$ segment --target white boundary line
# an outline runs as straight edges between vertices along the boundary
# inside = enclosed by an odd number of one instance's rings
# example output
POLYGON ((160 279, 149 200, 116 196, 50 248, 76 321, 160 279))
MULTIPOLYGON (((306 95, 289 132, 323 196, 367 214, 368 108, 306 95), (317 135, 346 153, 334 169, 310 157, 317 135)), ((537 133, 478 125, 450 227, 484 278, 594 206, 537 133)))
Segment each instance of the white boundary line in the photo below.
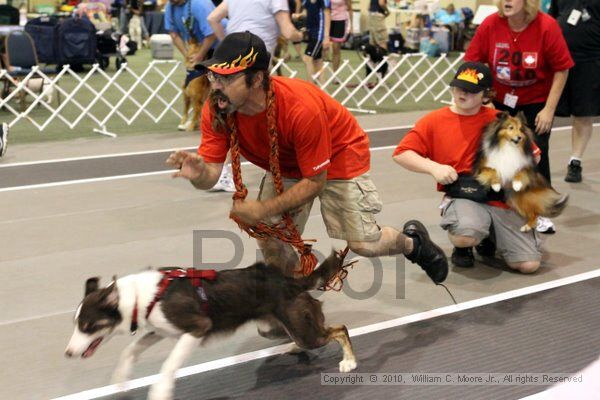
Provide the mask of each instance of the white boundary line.
MULTIPOLYGON (((592 271, 539 284, 519 289, 509 291, 465 302, 411 315, 352 329, 349 332, 350 336, 354 337, 400 326, 474 308, 555 288, 595 278, 600 277, 600 268, 592 271)), ((183 368, 177 371, 176 377, 180 378, 227 367, 284 353, 289 349, 289 343, 277 346, 211 361, 183 368)), ((53 400, 88 400, 111 395, 122 392, 115 385, 110 385, 56 398, 53 400)), ((158 381, 160 375, 156 374, 126 382, 129 390, 148 386, 158 381)))
MULTIPOLYGON (((74 180, 62 181, 38 184, 0 188, 0 193, 33 189, 38 189, 79 184, 101 182, 125 179, 167 174, 176 172, 176 170, 173 169, 169 170, 165 170, 141 173, 133 174, 112 176, 74 180)), ((370 148, 370 151, 375 151, 386 150, 397 147, 393 145, 391 146, 386 146, 370 148)), ((241 166, 252 165, 250 162, 246 161, 241 163, 241 166)))
MULTIPOLYGON (((118 153, 76 157, 63 158, 59 159, 52 159, 36 161, 23 162, 4 164, 0 164, 0 168, 24 166, 42 164, 79 161, 117 157, 122 157, 138 155, 151 154, 181 150, 192 150, 197 149, 197 145, 192 147, 174 148, 168 148, 142 151, 118 153)), ((403 126, 383 127, 379 128, 367 129, 364 131, 368 133, 412 128, 413 125, 405 125, 403 126)))
POLYGON ((0 165, 0 168, 24 166, 41 164, 56 163, 64 162, 81 161, 86 160, 129 156, 159 153, 172 151, 183 150, 189 150, 198 148, 196 147, 185 147, 183 148, 172 148, 151 150, 134 152, 121 153, 87 156, 67 158, 58 159, 54 159, 35 161, 6 164, 0 165))
POLYGON ((2 188, 0 189, 0 193, 4 192, 17 191, 32 189, 36 189, 52 187, 72 185, 86 183, 107 181, 131 178, 150 176, 171 173, 175 172, 177 170, 165 170, 163 171, 158 171, 134 174, 103 177, 97 178, 81 179, 77 180, 63 181, 40 184, 2 188))
MULTIPOLYGON (((132 156, 136 155, 153 154, 157 153, 181 150, 193 150, 198 147, 194 146, 193 147, 173 148, 168 148, 142 151, 107 154, 87 156, 45 160, 4 164, 0 164, 0 168, 23 166, 42 164, 79 161, 95 159, 132 156)), ((408 129, 412 128, 415 125, 404 125, 400 126, 384 127, 379 128, 365 129, 366 133, 382 132, 384 131, 408 129)), ((552 128, 552 131, 559 131, 572 129, 572 125, 552 128)), ((596 123, 592 125, 596 127, 600 126, 600 123, 596 123)))

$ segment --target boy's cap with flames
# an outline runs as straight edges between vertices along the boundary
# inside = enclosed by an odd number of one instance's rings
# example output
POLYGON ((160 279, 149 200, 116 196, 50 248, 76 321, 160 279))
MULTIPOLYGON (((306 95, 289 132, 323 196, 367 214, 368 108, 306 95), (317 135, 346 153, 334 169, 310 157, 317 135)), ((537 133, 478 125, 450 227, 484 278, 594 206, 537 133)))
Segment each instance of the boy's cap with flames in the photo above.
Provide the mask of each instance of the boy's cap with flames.
POLYGON ((459 67, 450 85, 450 86, 459 88, 471 93, 478 93, 483 91, 492 87, 492 77, 490 69, 485 64, 477 62, 466 62, 459 67))

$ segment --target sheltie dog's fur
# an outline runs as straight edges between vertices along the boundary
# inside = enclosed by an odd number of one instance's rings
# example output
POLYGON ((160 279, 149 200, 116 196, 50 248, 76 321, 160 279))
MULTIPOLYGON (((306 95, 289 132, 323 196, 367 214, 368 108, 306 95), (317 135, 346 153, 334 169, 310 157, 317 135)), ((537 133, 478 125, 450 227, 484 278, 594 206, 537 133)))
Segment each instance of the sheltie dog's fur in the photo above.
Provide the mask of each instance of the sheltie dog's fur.
MULTIPOLYGON (((205 74, 190 81, 187 85, 183 84, 182 89, 184 105, 182 118, 178 130, 192 131, 198 128, 201 111, 204 103, 208 97, 210 90, 210 84, 205 74), (191 106, 193 110, 191 117, 188 115, 191 106)), ((193 37, 188 43, 188 56, 185 61, 186 70, 194 70, 195 66, 189 63, 189 56, 198 53, 200 48, 200 43, 193 37)))
POLYGON ((562 195, 554 190, 543 176, 536 171, 532 145, 532 133, 527 126, 523 114, 519 113, 515 118, 503 112, 498 114, 497 119, 489 124, 484 132, 474 166, 474 173, 478 181, 487 188, 491 187, 496 192, 505 189, 508 204, 522 216, 526 218, 527 222, 520 230, 525 232, 535 228, 537 216, 555 217, 561 214, 568 202, 568 195, 562 195))

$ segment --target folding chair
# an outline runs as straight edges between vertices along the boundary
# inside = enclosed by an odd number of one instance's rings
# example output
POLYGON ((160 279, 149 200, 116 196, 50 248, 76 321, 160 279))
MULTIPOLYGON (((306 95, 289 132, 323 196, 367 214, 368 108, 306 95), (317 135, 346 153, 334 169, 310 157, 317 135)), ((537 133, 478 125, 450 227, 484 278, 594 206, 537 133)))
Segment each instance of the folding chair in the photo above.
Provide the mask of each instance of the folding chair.
MULTIPOLYGON (((13 31, 6 37, 4 46, 6 53, 5 59, 6 63, 5 67, 9 76, 17 80, 29 74, 34 66, 38 66, 38 59, 34 43, 31 37, 27 32, 21 31, 13 31)), ((37 70, 47 75, 56 73, 56 68, 44 67, 37 70)), ((10 90, 11 81, 5 80, 2 96, 6 97, 10 90)), ((40 87, 40 95, 44 90, 44 81, 42 77, 29 78, 29 82, 24 82, 27 84, 35 79, 42 80, 40 87)), ((25 103, 24 100, 26 91, 21 98, 21 107, 23 112, 25 103)), ((60 105, 60 96, 57 90, 57 100, 60 105)))

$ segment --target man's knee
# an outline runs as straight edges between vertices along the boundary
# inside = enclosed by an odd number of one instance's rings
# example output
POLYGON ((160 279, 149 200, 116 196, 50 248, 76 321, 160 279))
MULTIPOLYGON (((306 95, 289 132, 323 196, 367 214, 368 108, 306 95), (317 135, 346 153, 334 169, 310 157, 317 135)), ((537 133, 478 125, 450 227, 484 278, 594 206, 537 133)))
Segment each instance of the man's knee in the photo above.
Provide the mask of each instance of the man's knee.
POLYGON ((542 262, 538 261, 524 261, 526 262, 512 263, 508 263, 509 267, 518 271, 525 274, 530 274, 536 272, 539 268, 542 262))
POLYGON ((375 251, 374 251, 372 243, 370 242, 348 241, 348 246, 351 251, 361 256, 366 257, 371 257, 375 256, 375 251))
POLYGON ((478 245, 480 241, 480 239, 472 236, 466 236, 454 235, 449 232, 448 233, 448 237, 452 244, 456 247, 462 248, 471 247, 478 245))

